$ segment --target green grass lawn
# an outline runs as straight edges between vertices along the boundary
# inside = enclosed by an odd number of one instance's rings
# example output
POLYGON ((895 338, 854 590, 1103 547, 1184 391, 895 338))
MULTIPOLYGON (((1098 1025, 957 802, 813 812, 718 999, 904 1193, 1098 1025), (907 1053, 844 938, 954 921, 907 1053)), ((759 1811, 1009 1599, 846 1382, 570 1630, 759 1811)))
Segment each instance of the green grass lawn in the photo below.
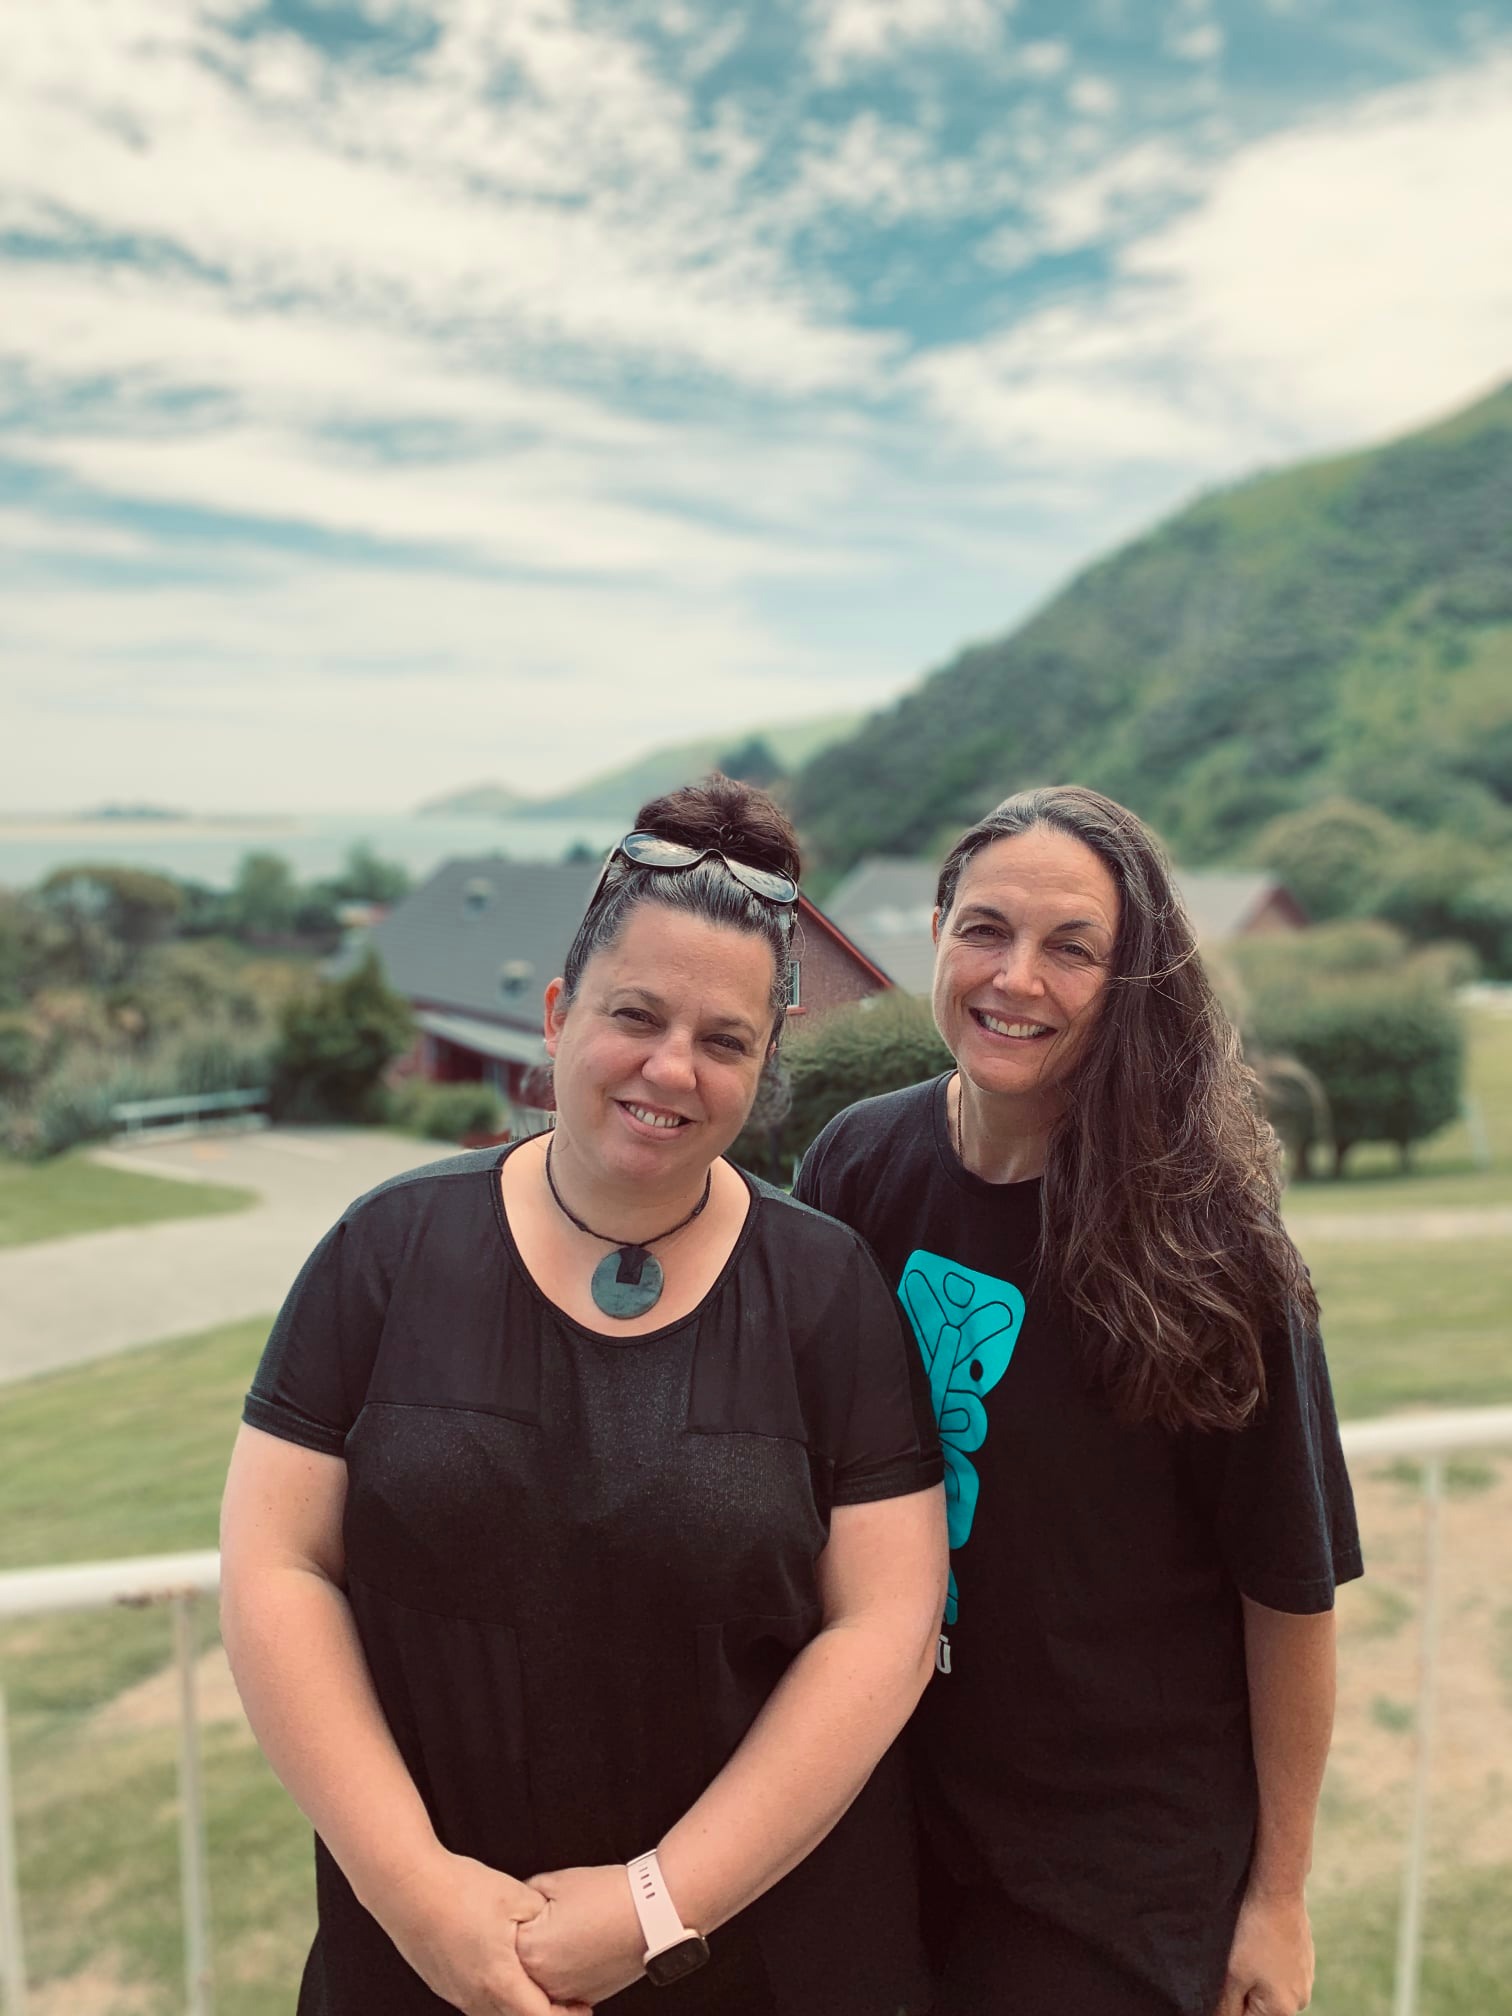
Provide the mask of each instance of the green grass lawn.
POLYGON ((11 1458, 0 1466, 0 1568, 203 1548, 216 1545, 216 1507, 242 1401, 269 1327, 269 1319, 254 1319, 10 1386, 0 1386, 0 1442, 11 1458))
POLYGON ((1512 1401, 1512 1241, 1504 1237, 1427 1243, 1322 1240, 1310 1245, 1304 1229, 1293 1225, 1319 1295, 1328 1360, 1341 1419, 1357 1419, 1415 1405, 1470 1406, 1512 1401))
POLYGON ((69 1154, 38 1164, 0 1158, 0 1248, 112 1228, 239 1211, 259 1201, 252 1192, 227 1186, 191 1183, 132 1173, 94 1164, 79 1154, 69 1154))
MULTIPOLYGON (((1442 1871, 1431 1877, 1425 1899, 1423 1963, 1418 2008, 1422 2016, 1512 2016, 1512 1914, 1506 1907, 1512 1891, 1512 1865, 1498 1868, 1442 1871)), ((1310 2016, 1392 2016, 1399 1893, 1396 1884, 1378 1884, 1312 1898, 1312 1908, 1319 1972, 1310 2016)))

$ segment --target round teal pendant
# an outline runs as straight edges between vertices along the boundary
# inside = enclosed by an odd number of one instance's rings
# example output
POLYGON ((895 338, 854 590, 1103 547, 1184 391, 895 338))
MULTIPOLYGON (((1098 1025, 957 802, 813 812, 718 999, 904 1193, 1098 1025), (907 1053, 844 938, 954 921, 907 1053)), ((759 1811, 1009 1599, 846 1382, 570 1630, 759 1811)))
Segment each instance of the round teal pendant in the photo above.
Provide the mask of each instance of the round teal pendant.
POLYGON ((591 1293, 597 1308, 610 1317, 621 1320, 632 1320, 644 1314, 655 1305, 663 1292, 664 1276, 658 1260, 644 1246, 625 1245, 607 1254, 593 1271, 591 1293))

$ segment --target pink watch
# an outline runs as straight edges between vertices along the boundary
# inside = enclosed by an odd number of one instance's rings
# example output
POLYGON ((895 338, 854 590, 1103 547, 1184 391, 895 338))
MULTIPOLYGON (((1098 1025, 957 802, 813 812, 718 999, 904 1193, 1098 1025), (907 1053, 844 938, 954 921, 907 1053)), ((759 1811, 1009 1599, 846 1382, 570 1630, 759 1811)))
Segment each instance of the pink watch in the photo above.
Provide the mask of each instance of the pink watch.
POLYGON ((656 1986, 669 1985, 702 1967, 710 1957, 707 1942, 700 1934, 685 1926, 666 1889, 657 1855, 653 1851, 626 1865, 627 1876, 646 1947, 643 1960, 648 1979, 656 1986))

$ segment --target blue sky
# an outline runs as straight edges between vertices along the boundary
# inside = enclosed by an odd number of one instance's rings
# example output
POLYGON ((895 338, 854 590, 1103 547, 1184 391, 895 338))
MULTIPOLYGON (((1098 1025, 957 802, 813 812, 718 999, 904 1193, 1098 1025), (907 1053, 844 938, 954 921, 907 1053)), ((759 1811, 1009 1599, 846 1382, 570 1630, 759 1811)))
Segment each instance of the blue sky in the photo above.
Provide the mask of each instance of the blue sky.
POLYGON ((9 18, 0 113, 0 811, 144 798, 206 810, 397 807, 486 775, 545 791, 656 743, 757 721, 880 703, 970 639, 1004 629, 1093 554, 1215 482, 1417 425, 1512 373, 1512 0, 1016 0, 51 0, 9 18))

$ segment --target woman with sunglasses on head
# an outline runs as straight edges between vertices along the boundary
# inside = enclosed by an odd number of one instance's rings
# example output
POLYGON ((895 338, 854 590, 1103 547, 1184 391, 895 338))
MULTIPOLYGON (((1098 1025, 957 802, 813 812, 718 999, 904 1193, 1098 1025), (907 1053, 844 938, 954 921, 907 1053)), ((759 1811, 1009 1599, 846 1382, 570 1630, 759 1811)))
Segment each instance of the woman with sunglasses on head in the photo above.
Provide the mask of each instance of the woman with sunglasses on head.
POLYGON ((1294 2016, 1311 1994, 1312 1948, 1302 1886, 1333 1711, 1333 1588, 1362 1571, 1311 1284, 1280 1222, 1273 1146, 1232 1029, 1213 997, 1159 847, 1134 815, 1093 791, 1065 786, 1011 797, 957 841, 938 878, 933 1009, 956 1068, 933 1081, 851 1107, 823 1132, 807 1154, 795 1193, 859 1230, 896 1287, 927 1365, 946 1454, 952 1570, 939 1669, 909 1732, 926 1831, 929 1919, 944 1965, 938 2016, 1294 2016))
POLYGON ((312 1255, 277 1321, 254 1384, 228 1482, 223 1537, 225 1638, 254 1729, 316 1830, 319 1928, 300 1991, 299 2016, 414 2016, 451 2007, 475 2016, 657 2010, 684 2016, 924 2016, 929 1990, 918 1935, 909 1802, 893 1741, 931 1673, 946 1569, 941 1463, 919 1367, 890 1293, 856 1236, 740 1173, 723 1157, 748 1116, 785 1018, 799 863, 790 826, 766 795, 716 778, 652 803, 611 857, 545 1005, 558 1120, 551 1135, 413 1170, 360 1199, 312 1255))

